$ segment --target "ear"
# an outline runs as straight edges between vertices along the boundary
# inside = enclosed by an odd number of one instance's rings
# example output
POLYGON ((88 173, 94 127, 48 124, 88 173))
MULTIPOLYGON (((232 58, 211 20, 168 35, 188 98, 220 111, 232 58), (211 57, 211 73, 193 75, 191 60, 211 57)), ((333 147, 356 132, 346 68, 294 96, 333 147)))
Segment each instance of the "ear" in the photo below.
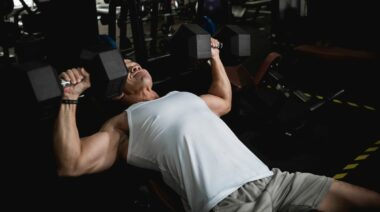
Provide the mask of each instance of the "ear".
POLYGON ((123 91, 119 96, 113 97, 112 100, 117 100, 115 101, 121 100, 125 95, 123 91))

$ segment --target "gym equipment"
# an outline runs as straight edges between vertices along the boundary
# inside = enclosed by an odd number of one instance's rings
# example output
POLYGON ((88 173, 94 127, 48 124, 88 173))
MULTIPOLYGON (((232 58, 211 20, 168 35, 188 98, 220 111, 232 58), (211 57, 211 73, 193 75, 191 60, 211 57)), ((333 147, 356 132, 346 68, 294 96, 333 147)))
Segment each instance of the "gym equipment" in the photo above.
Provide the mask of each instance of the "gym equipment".
POLYGON ((19 91, 22 91, 22 99, 15 99, 21 102, 18 104, 23 104, 27 103, 28 111, 33 111, 28 114, 37 119, 44 120, 52 118, 58 109, 59 101, 62 95, 62 88, 60 85, 57 72, 52 66, 44 62, 38 61, 30 61, 22 64, 18 64, 13 66, 12 74, 15 74, 15 78, 18 82, 18 87, 19 91))
POLYGON ((15 22, 18 23, 19 19, 19 17, 21 17, 23 33, 24 32, 28 34, 36 34, 44 32, 46 32, 46 25, 47 23, 45 22, 46 18, 44 13, 47 11, 50 4, 50 0, 43 0, 45 1, 38 0, 34 0, 30 2, 26 2, 25 0, 19 0, 22 6, 23 7, 16 11, 15 18, 15 22), (34 3, 36 6, 32 7, 34 3))
POLYGON ((255 23, 260 14, 261 15, 269 15, 272 13, 267 9, 273 4, 272 0, 244 0, 240 1, 234 1, 231 6, 233 17, 236 20, 245 22, 250 21, 248 22, 253 22, 255 23))
POLYGON ((17 22, 14 22, 6 21, 9 14, 13 12, 14 4, 12 0, 4 0, 0 2, 0 45, 2 48, 3 54, 0 58, 0 59, 4 58, 6 62, 7 60, 11 58, 10 55, 9 50, 14 44, 19 34, 19 30, 17 24, 17 22))
POLYGON ((241 63, 241 59, 251 55, 251 38, 250 34, 237 25, 226 25, 220 29, 214 36, 217 39, 224 45, 223 49, 220 53, 224 64, 229 65, 233 63, 241 63))
POLYGON ((271 79, 273 78, 267 78, 266 75, 273 73, 278 73, 277 70, 279 68, 279 64, 282 56, 276 52, 271 52, 264 59, 259 66, 258 70, 256 70, 252 73, 246 69, 243 65, 234 66, 230 66, 226 67, 226 72, 229 78, 234 90, 241 91, 243 88, 253 86, 255 90, 268 84, 272 84, 271 79))
POLYGON ((207 59, 211 57, 211 48, 210 41, 211 37, 209 33, 196 24, 182 24, 179 28, 174 34, 170 42, 171 48, 171 55, 177 58, 184 58, 203 59, 207 59))
POLYGON ((97 8, 97 12, 102 16, 102 23, 105 23, 109 25, 108 31, 110 36, 115 40, 116 36, 116 21, 119 28, 120 36, 120 44, 119 48, 122 50, 129 50, 132 43, 135 52, 135 58, 141 65, 145 65, 147 61, 147 51, 145 43, 145 38, 143 26, 143 19, 145 15, 146 17, 146 12, 142 11, 143 5, 147 3, 138 0, 108 0, 103 4, 97 8), (132 42, 130 41, 127 37, 127 17, 129 13, 131 27, 132 37, 132 42), (120 5, 120 10, 116 9, 120 5))
POLYGON ((335 98, 345 92, 345 90, 343 89, 340 90, 334 93, 329 95, 323 100, 315 104, 310 107, 309 106, 309 111, 312 112, 318 109, 325 104, 332 101, 335 98))
POLYGON ((274 134, 277 133, 288 136, 293 136, 307 126, 313 114, 336 97, 344 93, 343 89, 332 93, 322 100, 306 96, 302 91, 295 89, 287 84, 284 78, 279 71, 281 55, 275 52, 271 52, 260 65, 257 71, 252 73, 243 66, 226 67, 227 74, 233 86, 234 96, 236 96, 232 113, 242 118, 238 121, 244 123, 245 119, 247 123, 256 120, 257 122, 256 126, 258 131, 262 131, 274 134))
POLYGON ((117 96, 121 95, 121 91, 126 75, 127 77, 127 69, 124 62, 122 57, 118 49, 105 50, 94 48, 90 48, 82 50, 80 57, 83 63, 83 65, 90 74, 91 75, 91 79, 95 81, 94 85, 95 93, 102 97, 110 99, 117 96))
POLYGON ((149 45, 150 51, 150 55, 165 54, 169 51, 168 41, 172 35, 174 31, 174 15, 175 15, 173 10, 178 7, 178 2, 169 0, 159 0, 155 1, 150 1, 151 6, 150 15, 150 37, 151 39, 149 45), (159 28, 159 19, 163 19, 162 23, 159 28))
MULTIPOLYGON (((185 74, 198 69, 199 65, 206 62, 211 56, 211 47, 210 42, 211 36, 207 31, 197 24, 189 24, 185 23, 177 26, 177 29, 168 42, 161 42, 163 47, 169 46, 169 54, 162 57, 150 58, 149 62, 157 60, 161 61, 165 58, 170 61, 168 66, 163 71, 166 75, 168 77, 185 74)), ((226 51, 236 55, 230 58, 224 58, 223 62, 226 65, 243 59, 243 57, 250 54, 250 34, 248 34, 243 30, 237 26, 229 25, 219 31, 220 38, 224 41, 219 42, 220 46, 218 47, 222 52, 226 51), (224 44, 225 41, 227 45, 224 44)), ((226 55, 230 55, 230 53, 226 53, 226 55)))
POLYGON ((130 48, 131 44, 130 40, 127 37, 127 19, 128 11, 127 2, 122 0, 109 0, 107 4, 97 4, 97 12, 101 17, 101 23, 104 25, 108 25, 108 35, 114 40, 116 40, 116 26, 118 26, 120 30, 119 31, 120 35, 119 36, 120 41, 119 48, 124 50, 130 48))
POLYGON ((203 16, 201 20, 200 19, 198 24, 210 34, 213 35, 215 34, 217 26, 216 25, 213 20, 209 17, 207 16, 203 16))
POLYGON ((15 52, 17 56, 17 63, 24 63, 27 61, 38 60, 42 60, 47 57, 46 45, 47 19, 46 17, 48 8, 51 2, 48 0, 40 1, 42 0, 35 0, 31 1, 19 0, 20 5, 16 10, 16 6, 13 13, 14 23, 17 23, 20 29, 20 35, 17 39, 14 46, 15 52))
POLYGON ((59 83, 57 72, 52 66, 42 62, 38 61, 33 61, 23 64, 17 65, 17 68, 25 72, 37 102, 44 102, 52 100, 57 97, 62 96, 62 89, 59 83))
MULTIPOLYGON (((174 34, 171 40, 171 54, 176 57, 186 58, 189 57, 196 59, 206 59, 210 58, 211 54, 211 50, 210 41, 211 35, 203 28, 196 24, 182 24, 179 28, 174 34)), ((214 36, 222 44, 223 50, 221 50, 221 54, 225 60, 222 61, 225 62, 228 60, 235 60, 243 57, 250 56, 251 50, 251 40, 250 34, 245 31, 237 25, 226 25, 219 30, 214 36)))
POLYGON ((160 2, 162 9, 163 14, 162 14, 164 21, 163 19, 163 23, 160 28, 160 29, 163 34, 168 35, 170 32, 171 34, 172 27, 171 27, 174 23, 174 14, 172 8, 172 1, 170 0, 165 0, 160 2))
POLYGON ((162 39, 159 44, 162 49, 168 50, 168 53, 154 57, 149 58, 149 63, 145 66, 149 69, 150 67, 157 71, 161 74, 154 76, 155 73, 152 73, 155 79, 159 78, 164 79, 183 74, 196 69, 195 67, 200 60, 205 59, 209 59, 211 56, 211 46, 210 42, 211 36, 203 29, 199 25, 195 24, 191 24, 185 23, 186 24, 176 25, 176 29, 173 35, 167 38, 162 39), (157 68, 157 64, 165 64, 165 66, 159 65, 160 68, 157 68), (151 64, 156 64, 153 66, 149 65, 151 64))
POLYGON ((203 16, 207 16, 211 18, 215 22, 217 26, 219 26, 231 23, 232 19, 232 15, 231 4, 230 0, 217 0, 211 1, 203 0, 199 0, 198 3, 196 17, 196 23, 199 23, 203 18, 203 16))
MULTIPOLYGON (((61 81, 58 77, 57 71, 53 66, 41 61, 31 61, 29 62, 15 65, 15 68, 21 80, 21 86, 25 86, 24 90, 30 94, 27 93, 29 105, 37 110, 40 117, 45 118, 51 116, 51 109, 56 110, 57 106, 62 95, 62 87, 69 82, 61 81)), ((87 61, 86 69, 91 74, 92 88, 96 96, 100 96, 103 98, 111 98, 121 94, 121 88, 127 74, 127 69, 120 54, 117 49, 97 52, 87 50, 82 52, 83 59, 87 61)))

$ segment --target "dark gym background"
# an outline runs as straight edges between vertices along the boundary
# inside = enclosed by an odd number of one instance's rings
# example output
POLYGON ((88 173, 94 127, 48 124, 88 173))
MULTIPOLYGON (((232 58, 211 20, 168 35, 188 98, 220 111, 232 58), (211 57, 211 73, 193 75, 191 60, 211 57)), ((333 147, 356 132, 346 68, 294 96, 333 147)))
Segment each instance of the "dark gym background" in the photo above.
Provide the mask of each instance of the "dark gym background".
MULTIPOLYGON (((185 67, 173 70, 168 59, 170 38, 181 23, 197 23, 209 30, 213 27, 219 28, 226 24, 236 24, 251 34, 251 56, 238 61, 253 75, 270 52, 278 52, 282 57, 277 70, 283 77, 272 85, 273 77, 268 75, 263 78, 268 81, 254 97, 243 92, 234 93, 234 107, 229 115, 222 117, 245 144, 269 166, 291 171, 306 171, 329 176, 369 188, 380 192, 378 168, 380 146, 379 113, 380 105, 377 72, 380 68, 379 13, 374 1, 329 0, 206 0, 202 1, 188 0, 167 1, 163 0, 121 0, 117 1, 87 0, 76 1, 70 0, 25 1, 25 5, 18 1, 1 0, 0 13, 0 69, 2 74, 3 112, 4 121, 2 181, 5 200, 15 211, 19 208, 50 210, 103 209, 110 211, 170 211, 150 189, 148 176, 153 173, 128 166, 122 160, 103 173, 75 178, 61 178, 56 175, 54 155, 52 149, 52 132, 56 108, 50 107, 42 112, 32 106, 31 98, 20 72, 15 71, 13 66, 34 60, 48 61, 58 72, 80 65, 79 55, 82 48, 107 39, 109 44, 117 47, 125 58, 130 58, 144 64, 152 72, 156 88, 162 94, 171 89, 188 90, 200 94, 207 86, 207 67, 200 65, 196 71, 185 67), (294 101, 293 91, 298 91, 315 103, 324 103, 316 111, 304 113, 308 105, 294 101), (268 115, 281 118, 297 114, 295 121, 287 125, 268 119, 268 115), (284 98, 284 93, 273 86, 278 82, 292 94, 292 99, 284 98), (344 90, 343 94, 327 101, 328 97, 340 90, 344 90), (204 22, 203 16, 209 16, 215 25, 204 22), (109 13, 114 4, 115 16, 109 13), (119 5, 126 5, 126 14, 119 5), (273 107, 270 102, 281 102, 273 107)), ((78 111, 78 126, 83 136, 95 132, 107 118, 119 112, 122 108, 111 102, 97 99, 90 93, 80 100, 78 111)))

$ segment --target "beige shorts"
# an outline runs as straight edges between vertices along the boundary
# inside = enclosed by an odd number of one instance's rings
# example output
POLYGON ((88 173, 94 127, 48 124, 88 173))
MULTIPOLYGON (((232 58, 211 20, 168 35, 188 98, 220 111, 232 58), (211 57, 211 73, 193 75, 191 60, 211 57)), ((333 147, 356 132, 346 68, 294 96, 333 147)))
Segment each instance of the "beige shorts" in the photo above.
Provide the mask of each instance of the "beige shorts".
POLYGON ((296 173, 283 172, 278 169, 272 169, 274 175, 266 178, 247 183, 231 194, 215 206, 211 211, 218 212, 249 212, 247 211, 258 212, 292 211, 296 212, 313 210, 318 208, 318 206, 328 191, 333 180, 327 177, 306 173, 294 172, 296 173))

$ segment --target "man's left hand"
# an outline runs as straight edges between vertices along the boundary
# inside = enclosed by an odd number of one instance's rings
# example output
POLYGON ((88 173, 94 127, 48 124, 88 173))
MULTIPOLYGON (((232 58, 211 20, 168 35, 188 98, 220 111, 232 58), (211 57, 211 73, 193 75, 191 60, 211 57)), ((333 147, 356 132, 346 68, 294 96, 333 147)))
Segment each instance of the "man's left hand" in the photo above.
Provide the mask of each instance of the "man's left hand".
POLYGON ((219 48, 218 48, 220 44, 219 45, 219 41, 213 38, 211 38, 211 58, 215 59, 218 58, 219 58, 219 54, 220 52, 219 48))

